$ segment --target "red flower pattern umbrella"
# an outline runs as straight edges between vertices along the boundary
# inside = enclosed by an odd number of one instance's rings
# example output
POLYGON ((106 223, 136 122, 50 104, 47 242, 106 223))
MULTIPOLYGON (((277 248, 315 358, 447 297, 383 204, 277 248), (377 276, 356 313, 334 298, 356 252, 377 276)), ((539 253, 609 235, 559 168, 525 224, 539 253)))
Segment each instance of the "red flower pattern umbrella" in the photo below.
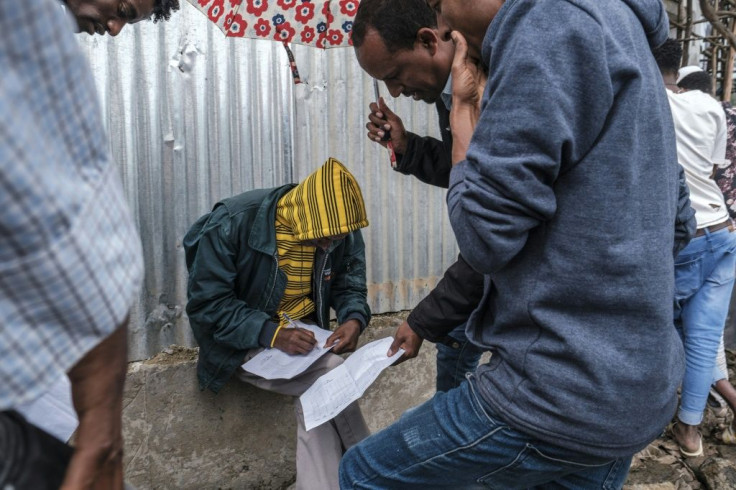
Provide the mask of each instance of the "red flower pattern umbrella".
POLYGON ((322 48, 352 46, 351 34, 353 22, 360 0, 188 0, 201 11, 224 32, 227 37, 245 37, 259 39, 269 39, 289 43, 297 43, 322 48))

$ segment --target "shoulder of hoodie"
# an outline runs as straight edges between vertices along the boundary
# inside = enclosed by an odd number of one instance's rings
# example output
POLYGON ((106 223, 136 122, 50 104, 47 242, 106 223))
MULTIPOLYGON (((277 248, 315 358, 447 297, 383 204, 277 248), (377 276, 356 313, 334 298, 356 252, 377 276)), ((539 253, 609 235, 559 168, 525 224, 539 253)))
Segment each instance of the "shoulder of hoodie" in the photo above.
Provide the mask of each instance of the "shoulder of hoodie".
POLYGON ((251 190, 222 200, 215 205, 213 212, 218 209, 230 216, 239 214, 254 208, 260 208, 263 202, 270 198, 273 199, 278 199, 289 190, 295 187, 295 184, 288 184, 277 187, 251 190))
POLYGON ((294 183, 272 188, 256 189, 223 199, 215 204, 211 212, 207 214, 206 224, 203 231, 213 230, 213 228, 222 227, 227 234, 231 228, 234 221, 245 221, 249 218, 254 217, 265 201, 270 200, 274 202, 291 189, 296 186, 294 183))
POLYGON ((512 25, 516 28, 525 26, 529 28, 539 27, 543 23, 544 29, 536 29, 535 43, 539 43, 541 38, 557 36, 562 31, 571 32, 585 30, 586 27, 575 22, 586 19, 602 27, 610 22, 610 13, 616 10, 625 9, 632 15, 639 19, 648 36, 661 36, 668 25, 668 18, 660 0, 587 0, 506 0, 493 21, 486 36, 486 41, 492 40, 499 29, 512 25))

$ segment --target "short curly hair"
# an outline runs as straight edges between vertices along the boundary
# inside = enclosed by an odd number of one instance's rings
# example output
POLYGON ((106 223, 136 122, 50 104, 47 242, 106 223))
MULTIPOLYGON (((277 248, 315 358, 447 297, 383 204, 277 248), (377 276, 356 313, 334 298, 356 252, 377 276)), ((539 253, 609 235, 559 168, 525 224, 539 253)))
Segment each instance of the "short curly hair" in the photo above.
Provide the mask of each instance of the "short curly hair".
POLYGON ((676 74, 681 65, 682 53, 682 45, 677 39, 668 38, 663 44, 652 50, 653 54, 658 66, 663 73, 671 74, 674 73, 676 74))
POLYGON ((701 70, 690 74, 681 79, 677 84, 678 87, 688 90, 699 90, 708 94, 713 95, 713 86, 711 76, 701 70))
POLYGON ((168 21, 173 11, 179 10, 180 7, 179 0, 156 0, 152 13, 151 18, 155 24, 157 21, 168 21))

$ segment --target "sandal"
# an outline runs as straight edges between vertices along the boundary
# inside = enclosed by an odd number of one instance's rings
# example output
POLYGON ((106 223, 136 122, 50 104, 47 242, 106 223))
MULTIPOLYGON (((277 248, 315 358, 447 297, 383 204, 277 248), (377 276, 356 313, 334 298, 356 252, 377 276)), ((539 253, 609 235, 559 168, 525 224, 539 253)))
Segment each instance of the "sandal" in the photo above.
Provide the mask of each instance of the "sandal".
POLYGON ((675 427, 678 423, 676 421, 672 426, 672 435, 675 442, 677 443, 679 451, 681 455, 688 458, 692 458, 702 456, 703 452, 702 435, 700 435, 698 442, 698 448, 694 451, 689 451, 683 448, 683 447, 679 442, 675 434, 675 427))
POLYGON ((736 433, 733 429, 733 425, 731 424, 722 432, 721 439, 724 444, 731 445, 736 445, 736 433))

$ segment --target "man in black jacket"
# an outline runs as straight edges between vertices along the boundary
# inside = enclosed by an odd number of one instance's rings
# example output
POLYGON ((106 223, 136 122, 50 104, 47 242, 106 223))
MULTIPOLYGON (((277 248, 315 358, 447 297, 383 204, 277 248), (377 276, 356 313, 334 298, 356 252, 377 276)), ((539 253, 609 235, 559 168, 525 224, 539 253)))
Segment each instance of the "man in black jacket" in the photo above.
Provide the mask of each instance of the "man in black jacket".
MULTIPOLYGON (((440 126, 442 141, 431 137, 421 137, 405 130, 401 119, 388 108, 382 98, 370 105, 369 121, 366 125, 370 139, 386 147, 389 132, 397 159, 396 170, 407 175, 413 175, 425 183, 447 188, 451 166, 450 154, 452 145, 449 123, 449 111, 451 104, 451 83, 450 74, 454 52, 453 43, 444 39, 442 27, 437 25, 437 17, 424 0, 409 0, 400 2, 389 0, 362 0, 354 21, 352 38, 359 64, 368 74, 385 83, 393 97, 404 95, 436 105, 440 126)), ((479 301, 483 287, 483 278, 459 256, 436 287, 411 313, 400 329, 411 329, 422 337, 437 342, 437 391, 447 391, 462 382, 466 372, 474 370, 483 351, 468 341, 465 332, 465 321, 479 301), (459 325, 447 336, 439 337, 433 334, 435 325, 459 325)))

